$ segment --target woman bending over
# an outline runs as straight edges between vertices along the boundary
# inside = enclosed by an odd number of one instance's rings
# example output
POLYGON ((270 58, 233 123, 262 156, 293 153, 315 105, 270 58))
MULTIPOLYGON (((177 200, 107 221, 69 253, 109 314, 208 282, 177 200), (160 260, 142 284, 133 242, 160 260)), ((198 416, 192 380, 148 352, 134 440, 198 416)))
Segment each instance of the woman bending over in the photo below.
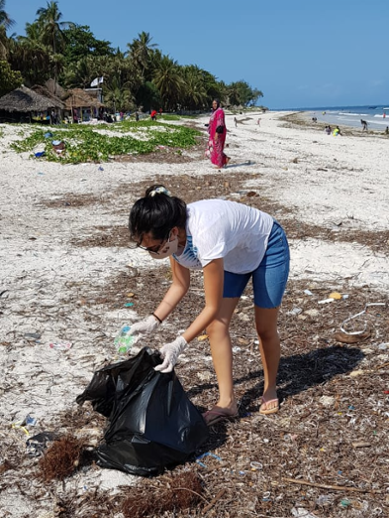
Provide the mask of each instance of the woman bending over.
POLYGON ((285 289, 289 271, 289 248, 283 228, 267 213, 240 203, 218 199, 198 201, 187 205, 179 198, 172 196, 164 186, 154 185, 147 190, 144 197, 138 200, 131 209, 129 224, 132 239, 155 259, 169 258, 172 272, 172 283, 161 302, 151 316, 131 326, 129 333, 138 340, 142 334, 154 332, 169 315, 183 298, 190 287, 190 269, 203 269, 205 306, 182 335, 162 347, 160 351, 164 362, 155 369, 168 373, 173 369, 179 355, 191 341, 206 329, 209 338, 214 366, 218 380, 219 398, 215 406, 203 414, 207 423, 212 424, 221 419, 237 416, 238 410, 233 388, 232 351, 229 327, 235 309, 248 281, 252 279, 254 294, 255 324, 259 339, 264 373, 264 390, 259 413, 266 414, 277 412, 279 407, 276 389, 276 379, 280 357, 280 341, 277 329, 278 312, 285 289))

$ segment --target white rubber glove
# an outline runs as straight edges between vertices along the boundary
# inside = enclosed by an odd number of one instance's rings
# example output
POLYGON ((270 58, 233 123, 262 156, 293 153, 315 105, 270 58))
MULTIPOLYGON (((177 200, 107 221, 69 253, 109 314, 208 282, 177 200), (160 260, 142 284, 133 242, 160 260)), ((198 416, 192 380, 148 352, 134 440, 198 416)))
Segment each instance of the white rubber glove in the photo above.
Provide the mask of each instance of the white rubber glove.
POLYGON ((146 318, 136 323, 131 325, 130 328, 126 334, 126 336, 131 336, 133 340, 132 341, 133 345, 144 335, 149 334, 155 331, 161 324, 152 314, 146 318))
POLYGON ((163 373, 168 373, 172 371, 174 367, 177 362, 178 357, 184 350, 188 344, 183 336, 180 336, 170 343, 166 344, 160 349, 160 353, 163 359, 164 359, 163 363, 159 365, 154 368, 155 371, 159 371, 163 373))

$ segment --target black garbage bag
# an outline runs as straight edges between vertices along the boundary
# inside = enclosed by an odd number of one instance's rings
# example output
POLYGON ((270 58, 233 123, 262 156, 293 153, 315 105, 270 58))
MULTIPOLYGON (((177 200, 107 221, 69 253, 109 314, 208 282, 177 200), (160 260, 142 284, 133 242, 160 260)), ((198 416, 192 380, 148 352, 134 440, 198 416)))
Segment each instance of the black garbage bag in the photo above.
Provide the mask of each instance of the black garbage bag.
POLYGON ((155 371, 154 367, 162 362, 159 352, 144 347, 136 356, 116 364, 109 365, 95 372, 90 384, 76 400, 79 405, 89 400, 95 410, 108 418, 109 422, 104 437, 104 441, 97 450, 98 464, 103 467, 118 469, 132 474, 144 476, 160 474, 166 468, 186 461, 209 436, 208 428, 200 413, 190 401, 174 372, 164 374, 155 371))

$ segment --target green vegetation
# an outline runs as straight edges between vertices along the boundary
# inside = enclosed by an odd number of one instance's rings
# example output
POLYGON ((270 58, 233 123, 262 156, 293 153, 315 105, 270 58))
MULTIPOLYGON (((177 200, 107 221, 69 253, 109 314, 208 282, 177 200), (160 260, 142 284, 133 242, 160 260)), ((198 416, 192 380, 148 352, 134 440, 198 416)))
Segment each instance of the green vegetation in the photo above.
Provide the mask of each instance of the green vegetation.
MULTIPOLYGON (((63 21, 58 1, 48 1, 46 6, 37 10, 35 20, 25 26, 26 36, 12 35, 8 37, 7 32, 13 22, 6 13, 6 0, 0 0, 0 59, 5 59, 12 70, 19 71, 26 86, 41 84, 52 78, 65 88, 87 88, 95 78, 103 77, 102 88, 106 107, 111 110, 124 112, 141 108, 145 111, 162 108, 166 113, 180 110, 193 111, 208 109, 213 99, 218 97, 225 105, 247 107, 253 105, 263 95, 260 90, 251 88, 244 80, 228 84, 218 80, 213 74, 194 65, 180 65, 168 55, 163 54, 148 32, 141 32, 133 41, 128 43, 125 52, 114 48, 110 42, 96 38, 89 26, 63 21)), ((8 91, 14 88, 9 82, 8 91)))
POLYGON ((135 123, 125 121, 119 124, 107 125, 101 125, 97 127, 72 125, 63 127, 52 132, 53 136, 45 139, 46 130, 41 129, 33 131, 26 139, 11 144, 12 148, 18 152, 32 151, 39 144, 44 144, 46 160, 64 163, 100 162, 105 161, 114 156, 130 154, 143 154, 153 152, 160 146, 175 148, 187 148, 197 144, 196 137, 201 134, 197 131, 183 126, 163 124, 153 121, 146 121, 135 123), (65 142, 65 151, 61 154, 57 154, 52 145, 52 140, 60 140, 65 142), (105 130, 116 133, 119 129, 123 136, 104 134, 99 130, 105 130), (136 138, 132 135, 136 133, 136 138))
POLYGON ((12 70, 9 64, 5 61, 0 61, 0 96, 5 94, 20 86, 23 82, 21 73, 18 71, 12 70))

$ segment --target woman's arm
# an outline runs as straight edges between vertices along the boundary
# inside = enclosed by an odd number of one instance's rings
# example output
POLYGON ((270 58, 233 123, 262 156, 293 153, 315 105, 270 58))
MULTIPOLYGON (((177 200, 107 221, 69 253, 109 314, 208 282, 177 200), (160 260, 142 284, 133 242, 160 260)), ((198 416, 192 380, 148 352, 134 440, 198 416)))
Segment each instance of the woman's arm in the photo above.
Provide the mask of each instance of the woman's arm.
POLYGON ((190 284, 190 271, 178 263, 172 258, 170 259, 173 281, 160 304, 154 312, 154 314, 160 321, 164 321, 182 299, 188 291, 190 284))
POLYGON ((204 278, 205 302, 205 307, 184 333, 182 335, 188 343, 202 332, 216 317, 220 308, 223 295, 224 271, 224 263, 222 258, 211 261, 203 270, 204 278))

